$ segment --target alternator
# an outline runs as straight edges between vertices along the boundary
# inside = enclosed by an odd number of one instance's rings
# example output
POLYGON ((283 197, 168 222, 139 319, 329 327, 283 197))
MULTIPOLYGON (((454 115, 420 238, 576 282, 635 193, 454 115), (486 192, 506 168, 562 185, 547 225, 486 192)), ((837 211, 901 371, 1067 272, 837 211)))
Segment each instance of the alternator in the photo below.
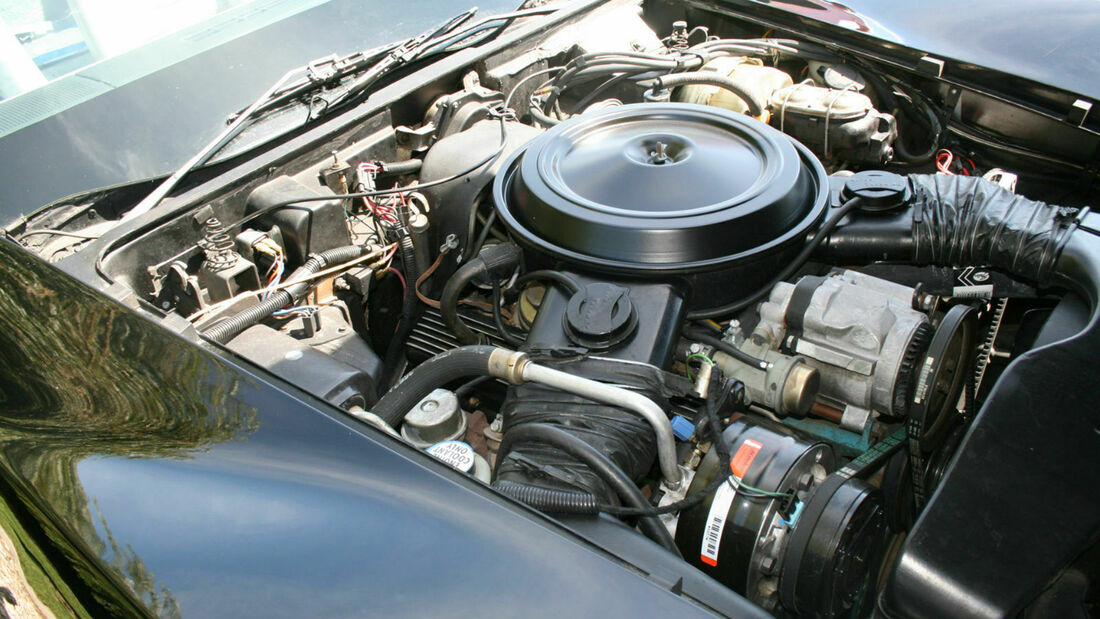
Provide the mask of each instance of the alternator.
POLYGON ((841 426, 861 432, 875 412, 896 416, 905 415, 915 366, 928 343, 932 331, 927 315, 912 308, 915 289, 853 271, 837 270, 824 277, 806 276, 794 284, 782 282, 774 287, 768 300, 761 304, 758 330, 768 332, 783 352, 800 355, 820 371, 821 379, 820 396, 844 411, 841 426))

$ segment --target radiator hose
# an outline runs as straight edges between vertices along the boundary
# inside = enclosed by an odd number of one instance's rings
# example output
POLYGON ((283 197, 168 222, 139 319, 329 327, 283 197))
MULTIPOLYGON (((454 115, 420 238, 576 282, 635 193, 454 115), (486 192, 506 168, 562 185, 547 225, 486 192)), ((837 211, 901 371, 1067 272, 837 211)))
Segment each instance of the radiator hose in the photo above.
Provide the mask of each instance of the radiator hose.
POLYGON ((372 407, 371 411, 391 426, 398 427, 409 410, 434 390, 462 378, 490 375, 489 360, 496 346, 464 346, 441 353, 417 367, 407 374, 372 407))
MULTIPOLYGON (((268 317, 277 310, 301 298, 314 285, 309 281, 305 281, 274 292, 264 300, 218 322, 202 331, 203 338, 223 344, 253 325, 268 317)), ((344 263, 364 255, 370 249, 365 246, 353 245, 326 250, 313 255, 289 276, 287 281, 292 281, 309 276, 320 271, 329 265, 344 263)))

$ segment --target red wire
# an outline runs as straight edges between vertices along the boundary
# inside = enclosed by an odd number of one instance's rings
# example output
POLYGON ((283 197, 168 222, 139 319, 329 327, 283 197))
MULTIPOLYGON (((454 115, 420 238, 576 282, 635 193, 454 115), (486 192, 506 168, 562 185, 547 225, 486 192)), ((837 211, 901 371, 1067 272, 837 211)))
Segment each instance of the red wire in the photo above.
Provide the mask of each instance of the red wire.
POLYGON ((403 275, 397 270, 389 267, 386 272, 391 273, 397 276, 402 286, 402 298, 407 294, 407 287, 405 279, 403 275))
POLYGON ((953 175, 950 169, 950 165, 954 159, 954 154, 945 149, 936 154, 936 167, 939 172, 948 175, 953 175))
POLYGON ((277 267, 278 261, 272 264, 272 268, 269 272, 268 282, 266 282, 270 285, 280 275, 279 270, 277 267))
POLYGON ((365 197, 363 199, 368 208, 373 214, 386 221, 392 223, 396 223, 396 220, 389 214, 389 210, 374 202, 365 197))
POLYGON ((969 166, 969 170, 964 167, 961 169, 962 175, 970 176, 972 172, 975 172, 977 168, 976 164, 970 159, 961 157, 959 158, 961 166, 961 162, 965 161, 966 165, 969 166))

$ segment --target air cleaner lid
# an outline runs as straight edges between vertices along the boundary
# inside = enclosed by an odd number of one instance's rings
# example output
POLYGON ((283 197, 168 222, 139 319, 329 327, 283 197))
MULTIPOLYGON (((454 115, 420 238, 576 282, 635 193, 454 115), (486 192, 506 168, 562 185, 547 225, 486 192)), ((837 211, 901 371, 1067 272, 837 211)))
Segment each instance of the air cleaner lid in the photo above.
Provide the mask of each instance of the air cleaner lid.
POLYGON ((826 199, 824 170, 810 152, 787 136, 754 119, 717 108, 680 103, 658 104, 647 103, 618 107, 578 116, 549 130, 515 154, 495 181, 494 194, 501 217, 523 241, 564 258, 609 267, 666 271, 720 263, 771 248, 805 232, 821 218, 826 199))

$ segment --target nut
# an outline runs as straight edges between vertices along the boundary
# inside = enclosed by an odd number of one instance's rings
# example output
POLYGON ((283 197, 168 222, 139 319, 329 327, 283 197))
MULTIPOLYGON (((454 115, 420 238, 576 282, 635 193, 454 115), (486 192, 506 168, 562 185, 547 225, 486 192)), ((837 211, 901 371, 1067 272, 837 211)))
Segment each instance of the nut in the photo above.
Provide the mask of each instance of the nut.
POLYGON ((771 556, 765 556, 761 561, 760 567, 763 572, 767 574, 771 574, 774 570, 776 563, 776 559, 771 556))

